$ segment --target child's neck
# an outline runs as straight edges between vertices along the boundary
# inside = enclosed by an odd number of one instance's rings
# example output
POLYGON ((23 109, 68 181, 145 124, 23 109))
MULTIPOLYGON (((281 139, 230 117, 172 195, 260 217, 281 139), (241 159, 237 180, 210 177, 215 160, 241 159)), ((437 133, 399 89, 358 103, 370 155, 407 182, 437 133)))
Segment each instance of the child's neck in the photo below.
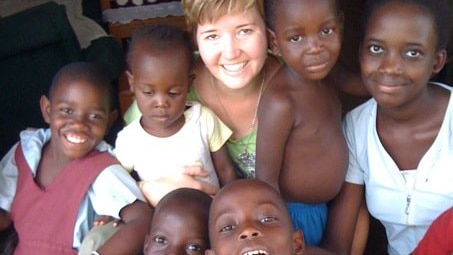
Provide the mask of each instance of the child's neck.
POLYGON ((160 137, 162 138, 169 137, 177 133, 184 126, 185 122, 185 116, 183 112, 180 117, 172 123, 171 124, 166 126, 160 125, 156 125, 156 124, 149 121, 147 121, 141 117, 140 122, 141 127, 149 134, 156 137, 160 137))
POLYGON ((306 87, 310 87, 314 86, 315 87, 319 87, 322 85, 326 86, 326 85, 330 84, 331 80, 330 78, 329 80, 329 76, 325 77, 322 79, 318 80, 310 79, 303 75, 295 71, 288 67, 287 68, 287 72, 295 84, 299 85, 303 84, 302 85, 306 87))
POLYGON ((60 173, 73 159, 67 157, 59 150, 54 147, 50 141, 43 147, 42 152, 41 159, 36 172, 35 181, 39 186, 44 188, 51 184, 53 181, 60 173))

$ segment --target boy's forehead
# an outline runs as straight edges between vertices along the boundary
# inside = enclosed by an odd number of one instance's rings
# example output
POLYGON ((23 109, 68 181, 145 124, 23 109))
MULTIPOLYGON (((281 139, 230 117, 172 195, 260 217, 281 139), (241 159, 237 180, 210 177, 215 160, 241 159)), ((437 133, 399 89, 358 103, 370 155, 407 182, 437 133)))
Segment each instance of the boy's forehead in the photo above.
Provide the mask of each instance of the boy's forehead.
MULTIPOLYGON (((108 94, 110 94, 101 86, 99 86, 85 79, 71 79, 64 81, 60 82, 51 92, 51 96, 50 100, 53 102, 57 102, 61 100, 75 99, 74 96, 77 97, 77 95, 86 95, 85 99, 89 98, 95 100, 97 104, 103 108, 104 110, 108 111, 111 106, 108 94)), ((87 102, 85 100, 80 102, 87 102)))
POLYGON ((338 10, 339 8, 338 0, 277 0, 276 8, 283 7, 283 6, 288 7, 294 6, 294 5, 296 1, 301 4, 299 6, 309 5, 314 4, 321 4, 325 6, 334 7, 335 10, 338 10))
POLYGON ((275 191, 269 186, 261 183, 255 182, 246 182, 238 184, 233 183, 230 187, 226 187, 226 189, 218 193, 214 199, 212 207, 215 208, 228 207, 228 203, 223 202, 226 200, 229 201, 233 201, 239 203, 257 203, 268 202, 273 203, 277 205, 281 202, 275 191), (252 200, 250 198, 256 198, 252 200))
POLYGON ((86 79, 81 78, 77 78, 66 76, 62 76, 57 82, 54 87, 50 94, 53 96, 60 96, 76 88, 81 91, 84 90, 89 90, 96 89, 96 87, 88 82, 86 79))

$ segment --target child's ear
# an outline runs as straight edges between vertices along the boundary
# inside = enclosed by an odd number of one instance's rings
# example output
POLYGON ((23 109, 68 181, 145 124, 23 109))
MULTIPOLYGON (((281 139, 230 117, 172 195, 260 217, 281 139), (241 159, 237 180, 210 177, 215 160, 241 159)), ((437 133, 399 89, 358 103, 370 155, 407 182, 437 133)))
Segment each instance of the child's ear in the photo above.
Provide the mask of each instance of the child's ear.
POLYGON ((276 39, 275 32, 269 28, 267 28, 267 34, 269 45, 270 50, 273 55, 280 56, 281 54, 280 50, 276 41, 276 39))
POLYGON ((432 69, 433 75, 437 74, 441 71, 445 64, 447 57, 447 53, 445 49, 438 51, 435 57, 435 59, 433 65, 433 71, 432 69))
POLYGON ((125 72, 129 85, 129 90, 132 92, 134 92, 135 87, 134 86, 134 77, 132 73, 128 70, 125 71, 125 72))
POLYGON ((48 96, 42 95, 40 99, 40 107, 43 118, 47 124, 50 124, 50 100, 46 97, 48 96))
POLYGON ((342 38, 343 38, 344 30, 344 13, 341 11, 339 11, 337 15, 338 21, 341 37, 342 38))
POLYGON ((145 237, 144 247, 143 250, 143 254, 147 254, 147 252, 149 248, 149 242, 148 244, 149 240, 150 237, 148 233, 145 237))
POLYGON ((205 255, 215 255, 215 253, 212 249, 208 249, 205 251, 205 255))
POLYGON ((189 91, 191 90, 194 79, 195 81, 196 75, 197 74, 192 73, 190 75, 189 73, 188 85, 189 91))
POLYGON ((109 119, 108 128, 107 130, 110 130, 113 125, 118 117, 119 114, 117 109, 114 109, 113 111, 112 109, 109 115, 109 119))
POLYGON ((305 244, 303 235, 302 231, 298 230, 294 232, 293 237, 293 244, 294 254, 297 255, 301 255, 305 253, 305 244))

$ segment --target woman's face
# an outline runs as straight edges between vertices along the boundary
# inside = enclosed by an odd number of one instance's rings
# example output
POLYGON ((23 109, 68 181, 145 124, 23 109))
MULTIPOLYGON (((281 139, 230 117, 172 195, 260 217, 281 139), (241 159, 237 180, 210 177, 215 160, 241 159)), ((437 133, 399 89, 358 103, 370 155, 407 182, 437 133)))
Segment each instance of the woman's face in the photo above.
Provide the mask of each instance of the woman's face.
POLYGON ((212 22, 198 24, 196 31, 196 40, 201 57, 204 63, 212 75, 222 82, 223 84, 231 89, 240 89, 249 85, 254 78, 259 74, 265 62, 267 55, 267 43, 265 23, 256 8, 252 8, 243 12, 229 13, 212 22))

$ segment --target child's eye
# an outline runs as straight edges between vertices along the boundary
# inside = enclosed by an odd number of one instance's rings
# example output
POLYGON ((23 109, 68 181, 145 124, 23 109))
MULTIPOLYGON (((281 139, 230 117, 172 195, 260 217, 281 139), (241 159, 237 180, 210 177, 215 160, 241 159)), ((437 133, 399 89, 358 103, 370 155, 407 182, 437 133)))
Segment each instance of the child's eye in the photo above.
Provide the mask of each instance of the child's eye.
POLYGON ((260 220, 262 223, 270 223, 274 222, 278 220, 276 217, 265 217, 260 220))
POLYGON ((151 91, 145 90, 141 92, 145 95, 153 95, 153 92, 151 91))
POLYGON ((171 92, 168 93, 170 97, 176 97, 180 95, 182 93, 178 92, 174 91, 176 92, 169 91, 171 92))
POLYGON ((191 253, 193 253, 200 254, 204 252, 204 250, 200 245, 194 244, 189 244, 186 248, 186 250, 190 252, 191 253))
POLYGON ((405 55, 411 58, 415 58, 421 55, 421 53, 419 51, 415 50, 410 50, 406 52, 405 55))
POLYGON ((71 114, 72 112, 73 111, 69 108, 63 107, 64 108, 60 108, 60 112, 64 113, 65 114, 71 114))
POLYGON ((302 36, 298 35, 294 35, 296 36, 293 36, 289 38, 290 42, 298 42, 302 41, 302 36))
POLYGON ((332 34, 334 30, 331 28, 323 28, 321 31, 321 35, 327 35, 332 34))
POLYGON ((102 119, 102 116, 99 114, 90 114, 89 117, 91 119, 102 119))
POLYGON ((160 244, 165 244, 167 241, 165 237, 161 236, 155 236, 153 239, 154 242, 160 244))
POLYGON ((229 225, 222 227, 220 231, 221 232, 226 232, 234 230, 236 228, 232 225, 229 225))
POLYGON ((371 53, 376 54, 382 53, 383 51, 382 47, 381 47, 377 45, 376 45, 369 46, 369 49, 371 53))

